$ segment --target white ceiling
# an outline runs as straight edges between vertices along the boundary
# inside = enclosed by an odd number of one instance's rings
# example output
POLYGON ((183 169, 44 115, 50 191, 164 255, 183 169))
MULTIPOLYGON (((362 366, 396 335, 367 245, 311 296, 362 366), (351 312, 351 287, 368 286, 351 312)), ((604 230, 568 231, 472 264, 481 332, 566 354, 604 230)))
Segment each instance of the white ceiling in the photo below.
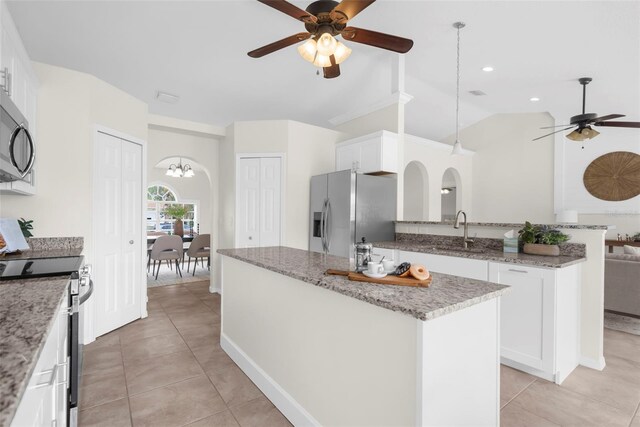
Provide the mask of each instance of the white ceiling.
MULTIPOLYGON (((303 24, 254 0, 213 1, 9 1, 9 8, 32 59, 93 74, 147 102, 152 113, 224 126, 236 120, 291 119, 329 127, 329 119, 386 98, 392 91, 391 74, 392 53, 350 42, 354 54, 341 66, 342 76, 329 81, 315 75, 315 68, 300 58, 293 46, 257 60, 247 56, 245 52, 303 30, 303 24), (154 99, 157 89, 181 96, 177 105, 162 104, 154 99)), ((468 25, 462 32, 461 125, 467 126, 493 113, 549 111, 562 121, 581 111, 581 91, 576 78, 589 75, 595 79, 588 89, 587 110, 591 112, 628 114, 626 120, 640 121, 640 1, 415 1, 379 0, 354 19, 352 25, 412 38, 416 44, 406 56, 406 91, 415 97, 407 106, 407 132, 438 140, 454 132, 455 86, 455 31, 451 23, 461 20, 468 25), (478 89, 488 94, 478 98, 467 92, 478 89), (480 70, 487 64, 496 68, 491 74, 480 70), (542 98, 537 104, 528 101, 533 95, 542 98)), ((308 3, 295 1, 303 9, 308 3)))

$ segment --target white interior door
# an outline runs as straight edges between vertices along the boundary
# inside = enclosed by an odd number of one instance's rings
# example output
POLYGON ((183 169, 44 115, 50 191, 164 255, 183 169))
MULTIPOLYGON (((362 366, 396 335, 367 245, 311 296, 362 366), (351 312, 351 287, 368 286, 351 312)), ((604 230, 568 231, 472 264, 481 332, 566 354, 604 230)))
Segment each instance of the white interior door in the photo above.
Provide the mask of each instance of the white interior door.
POLYGON ((96 158, 97 166, 95 202, 95 255, 93 276, 95 285, 93 301, 95 309, 95 335, 99 336, 141 317, 141 302, 140 304, 142 233, 141 225, 142 211, 141 205, 142 195, 142 146, 104 133, 99 132, 96 146, 97 154, 96 158))
POLYGON ((236 227, 237 247, 280 246, 281 227, 281 158, 240 158, 237 165, 236 187, 237 209, 236 227))

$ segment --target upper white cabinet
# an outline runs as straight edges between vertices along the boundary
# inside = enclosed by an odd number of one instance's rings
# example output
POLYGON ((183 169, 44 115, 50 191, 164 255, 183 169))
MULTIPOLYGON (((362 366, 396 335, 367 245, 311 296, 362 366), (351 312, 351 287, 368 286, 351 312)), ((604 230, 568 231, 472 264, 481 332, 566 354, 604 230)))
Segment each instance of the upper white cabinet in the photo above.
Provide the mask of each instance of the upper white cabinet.
POLYGON ((336 145, 336 170, 354 170, 361 173, 398 173, 398 151, 397 134, 386 131, 381 131, 342 142, 336 145))
MULTIPOLYGON (((23 115, 28 123, 30 132, 37 148, 36 119, 38 81, 30 60, 17 30, 9 13, 6 2, 0 2, 0 89, 9 95, 11 99, 23 115)), ((24 181, 17 181, 9 183, 0 183, 0 192, 5 193, 32 195, 36 192, 35 180, 38 158, 36 153, 36 162, 31 174, 27 175, 24 181)))

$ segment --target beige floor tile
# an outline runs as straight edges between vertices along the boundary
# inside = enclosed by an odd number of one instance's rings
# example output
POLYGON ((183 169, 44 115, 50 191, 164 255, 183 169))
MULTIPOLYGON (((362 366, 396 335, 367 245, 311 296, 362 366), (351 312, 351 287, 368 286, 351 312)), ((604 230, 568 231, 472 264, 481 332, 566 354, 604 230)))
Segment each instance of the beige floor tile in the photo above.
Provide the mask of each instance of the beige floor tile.
POLYGON ((528 387, 513 400, 521 407, 541 417, 561 425, 586 426, 628 426, 630 416, 615 408, 549 382, 543 381, 536 381, 528 387))
POLYGON ((139 359, 144 357, 150 358, 182 351, 188 350, 186 344, 178 333, 164 335, 160 335, 131 342, 122 345, 122 352, 125 360, 139 359))
POLYGON ((188 427, 240 427, 233 415, 229 410, 227 410, 211 416, 188 425, 188 427))
POLYGON ((120 336, 120 340, 123 345, 143 339, 161 335, 166 335, 178 332, 177 331, 168 316, 164 315, 164 317, 146 317, 148 318, 138 320, 121 328, 120 336))
POLYGON ((203 302, 196 298, 197 301, 193 300, 189 301, 183 300, 182 302, 178 302, 173 305, 164 306, 165 313, 171 317, 172 314, 194 314, 199 312, 206 313, 210 311, 210 308, 206 306, 203 302))
POLYGON ((197 326, 190 328, 180 329, 180 333, 187 344, 190 348, 203 347, 212 347, 220 344, 220 333, 219 324, 213 324, 209 326, 197 326))
POLYGON ((631 382, 640 386, 640 361, 636 361, 612 355, 606 356, 606 366, 602 372, 608 375, 621 378, 627 381, 631 382))
POLYGON ((500 392, 501 406, 503 406, 513 399, 515 396, 536 380, 536 377, 504 365, 500 365, 500 392))
POLYGON ((88 349, 83 352, 83 364, 82 375, 97 373, 105 374, 122 372, 122 354, 120 346, 109 346, 107 347, 92 349, 88 349))
POLYGON ((162 356, 130 360, 125 360, 125 372, 128 390, 130 396, 145 392, 163 386, 201 375, 204 373, 200 366, 189 350, 162 356))
POLYGON ((261 392, 245 374, 237 367, 229 367, 228 369, 217 371, 207 371, 207 374, 222 397, 228 406, 235 406, 243 404, 262 396, 261 392))
POLYGON ((501 427, 553 427, 558 425, 534 414, 525 410, 515 402, 511 402, 500 411, 500 423, 501 427))
POLYGON ((93 342, 84 346, 84 351, 89 351, 98 349, 115 348, 113 347, 120 348, 120 341, 119 330, 117 330, 99 337, 93 342))
POLYGON ((229 369, 237 366, 233 360, 226 353, 219 344, 217 344, 212 346, 198 347, 193 348, 192 351, 199 363, 205 371, 219 371, 229 369))
POLYGON ((179 426, 188 424, 226 410, 225 404, 208 379, 204 375, 130 397, 132 419, 135 426, 150 426, 154 427, 167 426, 179 426))
POLYGON ((292 425, 267 398, 263 396, 239 406, 232 407, 231 411, 242 427, 290 427, 292 425))
POLYGON ((578 366, 566 380, 562 383, 562 387, 568 389, 618 408, 631 417, 635 412, 637 406, 640 401, 640 384, 628 381, 625 377, 614 370, 605 368, 603 371, 599 371, 581 366, 578 366))
POLYGON ((188 329, 193 329, 199 327, 211 327, 215 324, 220 324, 221 320, 221 316, 220 315, 209 310, 204 312, 186 313, 174 313, 170 314, 170 318, 176 328, 180 331, 188 329))
POLYGON ((610 355, 628 359, 633 361, 640 362, 640 336, 630 334, 604 328, 604 350, 605 358, 610 355))
POLYGON ((208 291, 210 284, 210 280, 205 280, 207 281, 200 281, 188 283, 185 283, 184 286, 191 291, 196 290, 206 290, 208 291))
POLYGON ((80 411, 78 415, 79 419, 78 424, 83 427, 127 427, 131 426, 130 414, 128 400, 129 399, 125 398, 88 409, 80 411))
POLYGON ((81 379, 81 383, 79 401, 79 407, 83 410, 95 406, 121 399, 127 396, 127 391, 124 372, 104 374, 100 373, 83 375, 81 379))

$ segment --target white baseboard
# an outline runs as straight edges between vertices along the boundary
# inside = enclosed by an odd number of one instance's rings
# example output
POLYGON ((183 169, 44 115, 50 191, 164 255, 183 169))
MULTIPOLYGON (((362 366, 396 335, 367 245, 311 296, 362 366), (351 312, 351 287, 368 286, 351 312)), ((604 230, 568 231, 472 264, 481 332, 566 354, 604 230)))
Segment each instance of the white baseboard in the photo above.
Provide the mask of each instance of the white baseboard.
POLYGON ((585 357, 580 357, 579 362, 580 365, 593 369, 601 371, 605 368, 606 364, 605 358, 603 356, 596 360, 585 357))
POLYGON ((221 346, 229 356, 258 387, 280 411, 294 426, 320 426, 321 424, 310 414, 290 395, 275 381, 265 372, 226 335, 221 332, 221 346))

